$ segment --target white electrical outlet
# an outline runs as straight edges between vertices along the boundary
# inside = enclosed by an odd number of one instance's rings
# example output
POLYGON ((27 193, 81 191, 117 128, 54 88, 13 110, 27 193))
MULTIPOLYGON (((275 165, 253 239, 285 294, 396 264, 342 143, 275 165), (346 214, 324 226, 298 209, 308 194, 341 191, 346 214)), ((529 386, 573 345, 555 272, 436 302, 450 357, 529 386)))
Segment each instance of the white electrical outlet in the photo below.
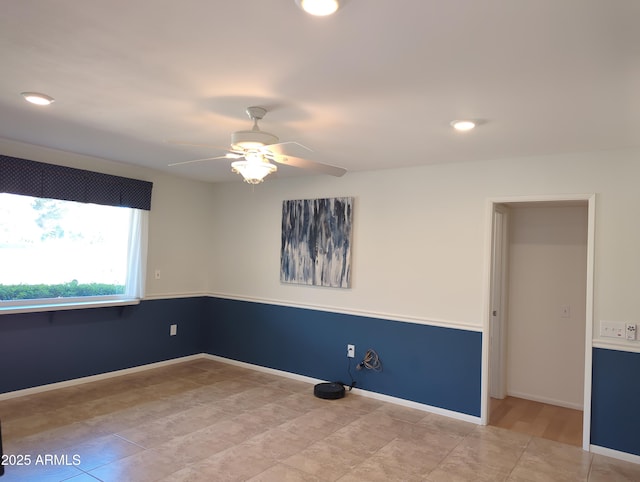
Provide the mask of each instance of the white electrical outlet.
POLYGON ((637 329, 636 324, 632 323, 627 323, 626 326, 626 339, 629 340, 636 340, 637 333, 637 329))
POLYGON ((177 334, 177 324, 174 324, 170 325, 170 336, 176 336, 177 334))
POLYGON ((347 357, 352 358, 356 357, 355 356, 355 345, 349 344, 347 346, 347 357))

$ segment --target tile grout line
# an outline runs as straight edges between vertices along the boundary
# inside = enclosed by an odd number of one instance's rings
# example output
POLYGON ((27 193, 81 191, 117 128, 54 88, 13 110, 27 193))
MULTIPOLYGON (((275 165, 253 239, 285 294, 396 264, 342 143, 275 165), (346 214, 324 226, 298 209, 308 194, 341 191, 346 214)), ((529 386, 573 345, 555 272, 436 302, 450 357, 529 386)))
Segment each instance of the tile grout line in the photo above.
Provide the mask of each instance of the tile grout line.
POLYGON ((595 454, 591 453, 590 454, 590 458, 589 469, 587 473, 587 475, 586 482, 587 482, 590 480, 592 471, 593 469, 593 465, 595 454))
POLYGON ((141 448, 141 449, 146 450, 148 450, 152 447, 146 447, 128 439, 122 436, 117 433, 112 433, 112 435, 126 442, 141 448))
POLYGON ((529 435, 529 438, 526 445, 523 448, 521 452, 513 466, 509 472, 505 480, 509 479, 513 473, 513 472, 518 466, 523 456, 529 447, 533 440, 533 436, 529 435))
POLYGON ((446 454, 438 463, 434 468, 429 471, 429 474, 427 474, 427 477, 437 469, 442 464, 444 460, 452 454, 469 436, 469 435, 475 431, 475 428, 469 432, 462 437, 460 439, 446 454))

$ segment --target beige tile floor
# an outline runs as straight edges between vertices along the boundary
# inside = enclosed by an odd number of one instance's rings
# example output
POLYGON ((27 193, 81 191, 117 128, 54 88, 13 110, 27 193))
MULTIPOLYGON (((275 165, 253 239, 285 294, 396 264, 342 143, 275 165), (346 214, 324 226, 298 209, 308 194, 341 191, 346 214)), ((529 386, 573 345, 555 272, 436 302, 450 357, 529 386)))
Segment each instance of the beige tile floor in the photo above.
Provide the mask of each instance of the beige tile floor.
POLYGON ((163 481, 432 481, 640 481, 640 466, 585 452, 579 448, 499 428, 472 424, 352 394, 341 400, 329 401, 313 397, 310 384, 206 359, 197 360, 0 402, 5 454, 19 457, 30 465, 8 466, 0 481, 163 481))

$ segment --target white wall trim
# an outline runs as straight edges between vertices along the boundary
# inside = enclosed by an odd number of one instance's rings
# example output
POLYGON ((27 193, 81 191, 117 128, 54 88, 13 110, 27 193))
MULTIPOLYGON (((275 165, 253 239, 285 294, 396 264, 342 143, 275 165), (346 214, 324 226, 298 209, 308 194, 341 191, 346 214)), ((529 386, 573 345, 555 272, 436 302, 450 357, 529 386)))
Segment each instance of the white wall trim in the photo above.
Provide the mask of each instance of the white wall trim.
MULTIPOLYGON (((473 423, 480 424, 480 418, 462 413, 448 410, 412 401, 370 391, 354 388, 351 393, 363 396, 427 412, 445 416, 455 419, 473 423)), ((277 375, 296 380, 314 384, 327 382, 325 380, 321 380, 293 373, 256 365, 218 356, 205 354, 204 357, 212 360, 267 373, 277 375)))
POLYGON ((202 297, 209 297, 210 295, 205 292, 192 292, 190 293, 174 293, 156 294, 150 293, 152 294, 147 294, 143 297, 143 301, 151 300, 168 299, 193 298, 202 297))
POLYGON ((21 302, 15 302, 9 305, 5 306, 0 305, 0 315, 7 314, 50 312, 111 307, 122 307, 140 304, 140 299, 134 298, 104 299, 99 300, 83 301, 78 298, 68 298, 64 302, 56 303, 45 303, 23 304, 18 304, 21 302))
POLYGON ((266 304, 320 311, 380 319, 426 325, 457 329, 468 331, 482 332, 483 329, 481 325, 466 322, 438 319, 433 319, 389 313, 371 311, 339 308, 331 306, 304 304, 272 299, 266 299, 226 293, 209 293, 208 296, 217 298, 266 304))
POLYGON ((314 384, 327 382, 326 381, 302 375, 261 366, 216 355, 206 354, 202 354, 202 357, 207 359, 224 363, 265 373, 282 376, 294 380, 314 384))
POLYGON ((592 453, 609 457, 633 463, 640 464, 640 456, 607 448, 595 445, 591 445, 590 450, 592 453))
POLYGON ((584 407, 582 403, 571 402, 538 396, 522 392, 514 391, 508 391, 508 395, 514 397, 532 401, 544 403, 576 410, 582 411, 584 407))
POLYGON ((383 394, 368 391, 356 388, 352 391, 356 394, 375 399, 414 409, 421 410, 426 412, 476 424, 477 425, 481 425, 481 419, 482 418, 466 414, 424 404, 383 394))
POLYGON ((202 358, 203 354, 197 354, 138 366, 104 373, 90 376, 73 379, 60 382, 33 387, 0 394, 0 401, 54 390, 83 384, 115 377, 148 370, 202 358))
POLYGON ((532 202, 536 203, 541 202, 553 202, 576 201, 588 201, 596 195, 593 193, 575 193, 571 194, 564 194, 534 195, 509 196, 495 197, 491 197, 489 201, 496 204, 511 203, 517 203, 532 202))
MULTIPOLYGON (((250 302, 312 310, 394 321, 462 330, 476 332, 482 332, 484 327, 472 323, 450 320, 425 318, 421 317, 363 310, 346 309, 330 306, 304 304, 272 299, 268 299, 223 293, 199 292, 179 293, 147 294, 141 299, 99 303, 88 307, 94 308, 124 305, 138 304, 142 301, 148 301, 170 299, 195 298, 206 297, 250 302)), ((78 309, 84 306, 77 305, 53 308, 48 305, 37 309, 31 309, 27 311, 54 311, 62 309, 78 309)), ((9 314, 15 312, 8 309, 3 309, 0 314, 9 314)))
POLYGON ((493 240, 493 219, 494 205, 499 202, 488 199, 485 205, 485 253, 483 265, 483 284, 482 323, 482 345, 481 368, 481 421, 483 425, 489 424, 490 394, 489 376, 490 372, 490 339, 491 301, 491 284, 493 240))
POLYGON ((629 345, 624 342, 611 340, 595 339, 597 340, 593 340, 593 347, 597 348, 620 351, 636 353, 640 353, 640 346, 636 345, 629 345))
POLYGON ((584 403, 583 410, 583 441, 582 446, 584 450, 589 450, 591 435, 591 416, 592 394, 593 346, 594 304, 594 277, 595 253, 596 194, 592 194, 588 198, 587 268, 586 277, 586 310, 585 315, 586 319, 585 342, 584 391, 583 399, 584 403))
POLYGON ((346 309, 332 306, 305 304, 273 299, 246 296, 236 294, 209 292, 193 292, 191 293, 182 293, 146 294, 141 301, 188 298, 208 297, 273 305, 342 314, 373 318, 394 321, 449 328, 467 331, 479 332, 483 332, 483 327, 477 324, 461 321, 427 318, 414 316, 364 310, 346 309))

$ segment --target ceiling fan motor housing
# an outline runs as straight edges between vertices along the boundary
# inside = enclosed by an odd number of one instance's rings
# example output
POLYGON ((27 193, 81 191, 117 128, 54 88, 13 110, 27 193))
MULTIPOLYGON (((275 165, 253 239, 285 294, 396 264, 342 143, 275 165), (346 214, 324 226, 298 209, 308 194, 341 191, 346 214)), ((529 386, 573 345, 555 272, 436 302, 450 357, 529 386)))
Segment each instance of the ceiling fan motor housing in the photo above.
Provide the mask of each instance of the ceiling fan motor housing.
POLYGON ((244 131, 237 131, 232 134, 231 139, 231 145, 233 149, 241 150, 261 147, 267 145, 279 143, 279 138, 276 136, 267 132, 255 130, 246 130, 244 131))

